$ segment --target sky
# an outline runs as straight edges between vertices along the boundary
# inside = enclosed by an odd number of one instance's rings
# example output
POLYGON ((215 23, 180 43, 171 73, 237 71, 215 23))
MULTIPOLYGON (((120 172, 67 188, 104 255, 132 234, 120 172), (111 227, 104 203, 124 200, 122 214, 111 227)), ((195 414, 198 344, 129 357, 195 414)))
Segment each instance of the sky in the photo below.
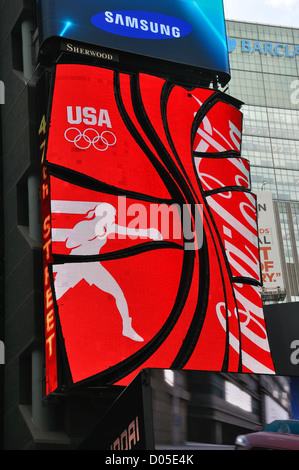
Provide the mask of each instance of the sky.
POLYGON ((225 18, 228 20, 237 20, 283 26, 299 28, 299 0, 224 0, 225 18))

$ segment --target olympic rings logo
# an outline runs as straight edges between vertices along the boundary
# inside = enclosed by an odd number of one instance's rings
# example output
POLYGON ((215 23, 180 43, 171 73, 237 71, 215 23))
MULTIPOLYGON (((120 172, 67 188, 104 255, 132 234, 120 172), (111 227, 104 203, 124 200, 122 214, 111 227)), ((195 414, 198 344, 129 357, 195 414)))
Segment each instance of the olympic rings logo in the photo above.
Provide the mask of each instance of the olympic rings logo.
POLYGON ((65 131, 64 135, 65 139, 69 142, 74 143, 77 148, 82 150, 86 150, 92 146, 98 151, 106 151, 109 147, 114 146, 117 140, 115 135, 110 131, 103 131, 100 135, 97 130, 92 128, 87 128, 83 133, 78 129, 74 127, 70 127, 65 131))

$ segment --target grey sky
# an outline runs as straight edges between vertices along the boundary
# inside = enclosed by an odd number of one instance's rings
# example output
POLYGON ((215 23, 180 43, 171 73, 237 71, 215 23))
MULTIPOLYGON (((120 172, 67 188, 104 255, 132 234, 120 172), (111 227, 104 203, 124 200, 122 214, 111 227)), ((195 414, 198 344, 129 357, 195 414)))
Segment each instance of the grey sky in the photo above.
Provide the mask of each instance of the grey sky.
POLYGON ((299 28, 299 0, 224 0, 225 16, 227 20, 231 19, 275 25, 288 26, 299 28))

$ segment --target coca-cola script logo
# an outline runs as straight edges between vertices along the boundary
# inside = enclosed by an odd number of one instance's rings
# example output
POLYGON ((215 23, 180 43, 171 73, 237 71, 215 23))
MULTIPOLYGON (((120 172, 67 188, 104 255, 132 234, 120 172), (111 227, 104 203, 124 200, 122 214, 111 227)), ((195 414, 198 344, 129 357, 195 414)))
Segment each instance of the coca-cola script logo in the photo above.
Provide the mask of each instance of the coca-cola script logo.
POLYGON ((64 383, 74 386, 88 380, 97 380, 97 384, 126 384, 144 367, 242 372, 274 373, 261 300, 261 280, 255 196, 251 191, 249 162, 240 155, 242 121, 241 104, 229 96, 211 89, 190 89, 151 75, 131 75, 97 67, 64 64, 57 66, 45 165, 49 173, 50 208, 45 229, 51 228, 51 238, 44 249, 45 263, 52 283, 47 283, 47 299, 50 285, 56 315, 51 317, 51 325, 55 322, 58 340, 70 373, 63 376, 64 383), (69 127, 79 128, 81 133, 69 138, 83 148, 75 151, 60 130, 69 106, 69 127), (99 141, 86 131, 92 125, 108 148, 98 157, 99 141), (86 108, 96 94, 102 110, 86 108), (69 87, 67 77, 73 77, 74 87, 69 87))

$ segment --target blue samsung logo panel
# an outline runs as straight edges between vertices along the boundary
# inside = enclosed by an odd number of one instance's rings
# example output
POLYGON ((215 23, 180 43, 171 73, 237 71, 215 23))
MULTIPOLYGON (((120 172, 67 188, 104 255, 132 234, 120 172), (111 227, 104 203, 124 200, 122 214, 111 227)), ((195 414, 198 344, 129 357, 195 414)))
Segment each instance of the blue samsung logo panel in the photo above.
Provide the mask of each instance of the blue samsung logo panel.
POLYGON ((176 39, 187 35, 192 32, 192 26, 186 22, 174 17, 162 14, 139 11, 107 11, 99 13, 92 17, 91 21, 93 25, 106 32, 122 36, 143 39, 176 39))
POLYGON ((89 45, 97 46, 131 53, 209 71, 215 75, 221 74, 225 77, 224 81, 229 81, 230 77, 228 54, 223 5, 223 0, 128 0, 124 9, 124 2, 120 0, 87 0, 83 1, 63 0, 37 0, 40 46, 53 37, 82 42, 89 45))

